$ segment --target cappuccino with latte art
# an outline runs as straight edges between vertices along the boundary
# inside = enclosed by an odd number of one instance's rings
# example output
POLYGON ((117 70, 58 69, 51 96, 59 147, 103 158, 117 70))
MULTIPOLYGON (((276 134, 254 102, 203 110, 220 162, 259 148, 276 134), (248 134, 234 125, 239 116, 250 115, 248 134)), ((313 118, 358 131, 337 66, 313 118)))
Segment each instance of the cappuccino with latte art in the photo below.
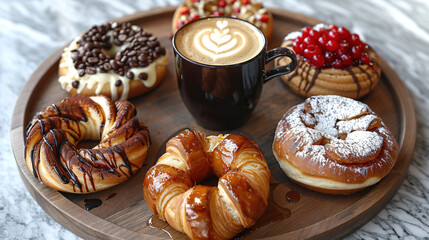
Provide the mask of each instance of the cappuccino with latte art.
POLYGON ((261 52, 265 43, 265 38, 262 32, 251 24, 242 20, 231 18, 208 18, 204 20, 194 22, 177 33, 175 37, 175 45, 179 53, 190 60, 207 65, 231 65, 240 63, 251 59, 261 52))
POLYGON ((297 63, 295 55, 290 49, 281 47, 266 51, 266 38, 258 28, 250 23, 239 19, 224 17, 211 17, 193 21, 185 25, 176 32, 172 40, 175 59, 176 75, 180 94, 185 105, 198 124, 204 128, 216 130, 230 130, 238 128, 248 121, 259 100, 264 83, 280 75, 289 73, 295 69, 297 63), (292 59, 290 64, 265 71, 265 64, 278 57, 286 57, 292 59))

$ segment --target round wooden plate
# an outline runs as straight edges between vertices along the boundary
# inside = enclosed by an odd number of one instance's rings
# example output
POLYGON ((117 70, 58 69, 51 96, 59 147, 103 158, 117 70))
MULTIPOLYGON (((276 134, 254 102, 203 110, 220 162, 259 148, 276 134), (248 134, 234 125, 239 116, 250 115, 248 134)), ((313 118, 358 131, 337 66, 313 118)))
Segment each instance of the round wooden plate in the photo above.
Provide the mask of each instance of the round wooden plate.
MULTIPOLYGON (((57 73, 58 63, 62 49, 57 51, 43 63, 29 79, 19 97, 15 107, 11 129, 11 141, 13 150, 23 181, 31 194, 44 210, 61 224, 79 236, 88 239, 157 239, 162 238, 187 239, 185 235, 174 230, 165 223, 153 216, 143 199, 142 190, 142 182, 146 172, 165 150, 165 141, 187 127, 202 130, 209 134, 220 134, 205 130, 196 124, 182 103, 177 87, 171 41, 171 19, 174 9, 170 7, 147 12, 141 12, 117 20, 132 22, 155 34, 170 53, 168 74, 159 87, 150 93, 130 100, 136 105, 139 119, 148 125, 151 133, 152 143, 149 155, 143 168, 129 180, 113 188, 100 192, 86 195, 61 193, 44 186, 27 170, 24 159, 24 129, 35 113, 53 103, 57 103, 68 95, 57 84, 57 73), (103 205, 88 211, 84 207, 86 199, 100 199, 103 205)), ((397 192, 406 174, 414 150, 416 135, 416 122, 413 104, 407 89, 392 69, 382 59, 381 64, 383 72, 381 81, 372 93, 362 100, 382 117, 397 139, 401 147, 397 163, 389 175, 376 185, 368 189, 349 196, 331 196, 310 191, 291 182, 283 173, 273 155, 271 148, 276 125, 287 109, 305 100, 293 94, 278 78, 265 84, 259 104, 248 123, 233 132, 244 134, 256 140, 263 150, 272 174, 271 195, 268 208, 254 229, 245 231, 241 236, 248 239, 261 238, 326 238, 330 239, 342 237, 354 231, 378 213, 397 192), (285 196, 290 190, 298 193, 300 197, 288 202, 285 196)), ((275 27, 273 39, 269 45, 270 49, 280 45, 285 35, 304 26, 317 24, 317 20, 288 12, 277 10, 271 10, 275 19, 275 27)), ((271 68, 273 64, 269 64, 266 69, 271 68)))

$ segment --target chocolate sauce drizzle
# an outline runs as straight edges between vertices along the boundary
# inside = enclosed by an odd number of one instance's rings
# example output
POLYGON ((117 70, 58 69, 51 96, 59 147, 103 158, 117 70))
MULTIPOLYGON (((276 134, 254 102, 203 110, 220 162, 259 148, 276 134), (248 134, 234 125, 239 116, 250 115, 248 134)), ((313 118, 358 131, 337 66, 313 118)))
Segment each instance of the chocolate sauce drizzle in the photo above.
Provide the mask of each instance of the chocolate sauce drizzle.
POLYGON ((88 211, 92 210, 93 209, 102 205, 102 201, 99 199, 84 199, 85 205, 85 210, 88 211))
MULTIPOLYGON (((322 68, 318 68, 311 65, 312 64, 307 64, 299 75, 301 81, 299 82, 298 89, 302 89, 307 97, 312 87, 313 87, 322 68), (308 78, 309 74, 312 69, 316 70, 311 80, 308 78), (305 81, 305 87, 301 88, 301 84, 305 81)), ((356 86, 357 92, 356 98, 359 98, 361 89, 361 86, 359 82, 355 73, 351 69, 351 67, 344 69, 351 75, 356 86)), ((370 82, 370 88, 372 88, 373 80, 368 72, 363 69, 362 67, 357 65, 352 67, 357 67, 361 72, 366 74, 367 78, 370 82)), ((296 70, 287 75, 287 82, 290 82, 294 77, 298 76, 298 71, 296 70)), ((298 60, 297 69, 302 67, 302 65, 306 63, 301 55, 298 55, 297 60, 298 60)), ((374 72, 375 70, 372 64, 377 64, 376 62, 372 61, 370 65, 369 65, 374 72)), ((285 47, 292 48, 292 43, 288 43, 285 47)), ((282 58, 278 58, 277 63, 279 64, 282 58)))

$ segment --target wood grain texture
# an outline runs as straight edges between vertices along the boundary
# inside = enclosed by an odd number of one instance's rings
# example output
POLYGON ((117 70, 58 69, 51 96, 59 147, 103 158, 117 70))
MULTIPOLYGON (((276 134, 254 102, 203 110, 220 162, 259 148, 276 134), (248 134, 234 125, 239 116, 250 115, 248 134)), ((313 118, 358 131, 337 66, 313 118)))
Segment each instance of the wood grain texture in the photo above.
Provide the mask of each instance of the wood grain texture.
MULTIPOLYGON (((30 78, 24 87, 16 103, 11 126, 11 142, 16 161, 23 180, 32 196, 44 210, 61 224, 79 236, 88 239, 148 239, 171 238, 165 231, 151 227, 147 224, 152 215, 145 203, 142 192, 142 184, 145 173, 165 150, 165 142, 184 128, 195 128, 210 134, 219 134, 219 132, 208 131, 197 125, 185 108, 180 98, 175 77, 174 61, 171 43, 171 18, 175 9, 171 7, 147 12, 141 12, 117 20, 128 21, 141 26, 147 31, 154 33, 170 53, 169 60, 169 67, 166 77, 159 87, 149 94, 130 100, 136 105, 138 118, 150 128, 152 143, 146 162, 141 170, 129 180, 113 188, 97 193, 84 195, 60 193, 40 184, 26 168, 24 158, 24 133, 25 127, 34 114, 49 104, 56 103, 67 96, 57 82, 57 73, 58 63, 62 49, 58 50, 43 63, 30 78), (103 205, 88 212, 84 208, 84 199, 97 198, 102 200, 103 205)), ((300 201, 296 203, 281 202, 282 206, 290 210, 291 216, 260 228, 244 236, 249 239, 260 238, 339 238, 354 231, 378 213, 390 200, 398 190, 406 174, 414 150, 416 135, 416 121, 413 103, 406 88, 394 71, 382 59, 381 66, 383 71, 381 81, 374 91, 362 100, 383 119, 396 137, 401 148, 397 162, 391 173, 378 184, 368 189, 349 196, 330 196, 310 191, 291 182, 283 173, 273 155, 271 149, 274 133, 277 123, 288 109, 305 100, 293 94, 278 78, 265 84, 260 101, 248 123, 233 132, 247 135, 255 140, 261 147, 272 173, 272 182, 280 184, 282 191, 274 191, 280 198, 285 191, 292 189, 300 194, 300 201)), ((279 46, 286 34, 304 26, 318 23, 318 21, 304 16, 279 10, 271 10, 275 20, 275 30, 269 49, 279 46)), ((159 225, 171 234, 174 239, 186 239, 185 235, 175 231, 164 222, 156 221, 159 225)), ((268 64, 267 69, 272 68, 273 64, 268 64)))

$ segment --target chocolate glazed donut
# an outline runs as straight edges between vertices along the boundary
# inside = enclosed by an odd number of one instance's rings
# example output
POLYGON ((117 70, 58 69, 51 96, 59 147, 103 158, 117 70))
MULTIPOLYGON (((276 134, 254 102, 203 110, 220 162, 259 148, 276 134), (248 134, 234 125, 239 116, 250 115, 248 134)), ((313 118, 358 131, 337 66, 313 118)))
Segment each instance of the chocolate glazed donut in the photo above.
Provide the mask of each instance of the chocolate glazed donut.
POLYGON ((133 175, 142 165, 146 157, 150 142, 148 129, 136 117, 135 107, 129 101, 120 101, 116 103, 104 96, 89 97, 81 95, 77 95, 65 99, 57 105, 53 104, 36 114, 27 127, 26 134, 25 160, 29 171, 44 184, 59 191, 75 193, 86 193, 98 191, 111 187, 124 181, 133 175), (101 140, 99 144, 92 149, 78 148, 78 143, 83 140, 101 140))

